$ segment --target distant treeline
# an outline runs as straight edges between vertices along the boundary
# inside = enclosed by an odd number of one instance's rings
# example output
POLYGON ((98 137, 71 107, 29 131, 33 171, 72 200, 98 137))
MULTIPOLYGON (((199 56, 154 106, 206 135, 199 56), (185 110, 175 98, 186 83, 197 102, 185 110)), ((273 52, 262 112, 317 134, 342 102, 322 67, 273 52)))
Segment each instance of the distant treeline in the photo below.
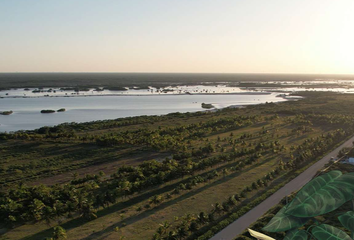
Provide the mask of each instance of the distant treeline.
POLYGON ((220 74, 176 73, 0 73, 0 90, 15 88, 28 88, 51 87, 73 87, 88 88, 105 87, 112 90, 135 86, 145 88, 148 86, 163 87, 174 85, 219 84, 225 84, 225 82, 235 83, 240 82, 263 82, 286 81, 313 81, 317 79, 327 80, 340 79, 354 79, 354 75, 330 75, 292 74, 220 74))

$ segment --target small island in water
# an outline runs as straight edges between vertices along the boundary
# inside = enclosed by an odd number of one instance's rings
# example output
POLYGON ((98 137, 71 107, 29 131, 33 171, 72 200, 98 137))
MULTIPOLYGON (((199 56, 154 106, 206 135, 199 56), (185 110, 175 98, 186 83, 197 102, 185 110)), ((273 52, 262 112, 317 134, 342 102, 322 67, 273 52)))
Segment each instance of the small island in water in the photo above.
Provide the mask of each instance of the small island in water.
POLYGON ((41 113, 51 113, 60 112, 64 112, 67 110, 65 108, 61 108, 57 110, 57 111, 49 109, 43 110, 41 110, 41 113))
POLYGON ((211 104, 202 103, 201 106, 202 108, 211 109, 212 108, 216 108, 211 104))
POLYGON ((53 110, 41 110, 41 113, 54 113, 57 111, 53 110))
POLYGON ((0 115, 10 115, 14 112, 12 111, 2 111, 4 112, 0 112, 0 115))

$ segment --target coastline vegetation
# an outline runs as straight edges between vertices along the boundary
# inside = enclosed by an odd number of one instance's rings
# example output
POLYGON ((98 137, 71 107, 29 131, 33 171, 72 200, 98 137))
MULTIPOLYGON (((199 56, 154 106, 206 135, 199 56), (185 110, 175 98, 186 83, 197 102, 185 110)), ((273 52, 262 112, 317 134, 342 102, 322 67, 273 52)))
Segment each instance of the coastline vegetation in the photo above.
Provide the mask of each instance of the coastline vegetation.
POLYGON ((84 87, 64 87, 60 88, 60 90, 65 91, 76 91, 74 92, 86 91, 84 92, 90 91, 90 88, 88 87, 82 86, 84 87))
POLYGON ((107 87, 108 90, 117 91, 127 91, 127 88, 118 86, 117 87, 113 86, 107 87))

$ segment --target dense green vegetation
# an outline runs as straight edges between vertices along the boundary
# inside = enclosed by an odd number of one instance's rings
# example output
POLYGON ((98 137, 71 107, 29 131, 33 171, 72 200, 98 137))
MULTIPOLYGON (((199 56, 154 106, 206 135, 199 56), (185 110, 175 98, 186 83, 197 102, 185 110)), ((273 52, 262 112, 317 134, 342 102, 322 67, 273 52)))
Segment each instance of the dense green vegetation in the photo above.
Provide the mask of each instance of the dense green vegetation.
POLYGON ((161 116, 147 116, 82 123, 71 123, 29 131, 20 131, 12 134, 0 133, 0 149, 2 156, 0 163, 0 180, 2 192, 0 196, 0 218, 2 219, 3 239, 39 239, 52 236, 53 231, 51 227, 59 225, 66 229, 67 239, 118 239, 123 236, 129 239, 206 239, 248 210, 289 179, 298 170, 312 163, 339 143, 354 134, 354 96, 330 93, 302 93, 306 98, 300 101, 276 104, 270 103, 238 109, 225 109, 213 112, 178 113, 161 116))

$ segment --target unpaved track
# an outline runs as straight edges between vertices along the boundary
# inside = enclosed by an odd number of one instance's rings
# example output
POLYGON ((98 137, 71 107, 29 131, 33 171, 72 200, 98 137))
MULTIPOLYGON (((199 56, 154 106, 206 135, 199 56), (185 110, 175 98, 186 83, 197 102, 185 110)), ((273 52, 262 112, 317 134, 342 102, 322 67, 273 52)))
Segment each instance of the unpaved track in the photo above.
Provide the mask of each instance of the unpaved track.
POLYGON ((311 166, 298 176, 292 180, 268 198, 238 219, 229 225, 214 236, 209 240, 231 240, 235 238, 240 234, 254 222, 263 215, 271 208, 280 202, 281 199, 295 191, 299 190, 301 188, 314 177, 317 172, 324 167, 324 165, 330 161, 332 157, 336 157, 341 149, 344 147, 352 147, 354 139, 354 136, 328 154, 320 160, 311 166))

